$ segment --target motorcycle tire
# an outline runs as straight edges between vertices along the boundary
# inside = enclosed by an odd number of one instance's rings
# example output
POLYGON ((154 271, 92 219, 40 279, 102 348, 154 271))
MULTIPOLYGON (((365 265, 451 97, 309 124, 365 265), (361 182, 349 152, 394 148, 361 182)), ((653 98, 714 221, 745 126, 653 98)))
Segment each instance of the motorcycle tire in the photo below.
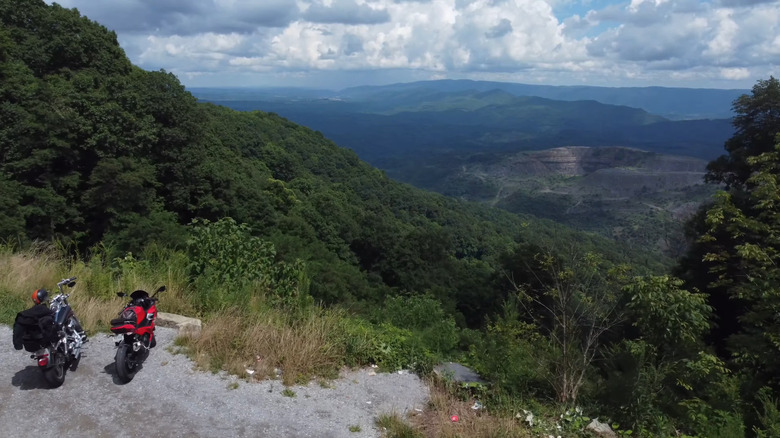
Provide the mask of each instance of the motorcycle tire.
POLYGON ((138 370, 138 365, 128 357, 128 352, 131 348, 126 344, 122 344, 118 347, 115 359, 116 371, 118 379, 123 383, 128 383, 133 379, 138 370))
POLYGON ((79 365, 81 359, 81 355, 77 358, 71 356, 68 366, 69 371, 76 371, 79 365))
POLYGON ((58 351, 52 358, 53 364, 48 368, 43 369, 43 375, 52 388, 56 388, 62 385, 64 382, 67 369, 65 357, 63 353, 58 351))

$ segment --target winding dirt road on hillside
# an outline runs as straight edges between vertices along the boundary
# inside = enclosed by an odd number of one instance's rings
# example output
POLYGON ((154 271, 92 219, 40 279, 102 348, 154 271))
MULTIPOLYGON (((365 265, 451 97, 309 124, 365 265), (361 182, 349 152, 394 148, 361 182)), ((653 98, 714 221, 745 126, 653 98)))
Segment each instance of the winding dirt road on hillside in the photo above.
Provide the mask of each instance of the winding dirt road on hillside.
POLYGON ((395 412, 401 414, 423 408, 428 398, 428 388, 414 374, 373 374, 367 369, 346 371, 326 389, 314 381, 308 385, 290 387, 296 396, 290 397, 281 394, 285 388, 280 381, 248 382, 223 373, 215 374, 194 370, 192 363, 186 356, 169 352, 176 334, 176 329, 157 327, 159 341, 143 368, 129 384, 120 385, 114 374, 114 339, 103 333, 90 338, 87 354, 76 371, 68 372, 62 388, 50 389, 28 352, 13 350, 11 328, 0 325, 0 437, 129 437, 173 437, 357 438, 380 437, 374 421, 378 415, 395 412))

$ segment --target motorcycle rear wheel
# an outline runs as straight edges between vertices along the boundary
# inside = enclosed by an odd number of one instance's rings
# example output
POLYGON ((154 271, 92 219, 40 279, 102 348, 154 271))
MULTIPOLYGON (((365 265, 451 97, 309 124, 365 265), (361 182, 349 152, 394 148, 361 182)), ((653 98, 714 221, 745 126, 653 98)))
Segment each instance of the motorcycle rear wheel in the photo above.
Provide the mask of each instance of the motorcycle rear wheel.
POLYGON ((64 382, 67 369, 65 356, 62 352, 58 351, 52 358, 53 363, 51 367, 43 369, 43 375, 52 388, 56 388, 62 385, 64 382))
POLYGON ((128 383, 133 379, 138 370, 138 365, 128 357, 128 351, 131 347, 123 343, 118 347, 115 359, 116 370, 118 379, 123 383, 128 383))

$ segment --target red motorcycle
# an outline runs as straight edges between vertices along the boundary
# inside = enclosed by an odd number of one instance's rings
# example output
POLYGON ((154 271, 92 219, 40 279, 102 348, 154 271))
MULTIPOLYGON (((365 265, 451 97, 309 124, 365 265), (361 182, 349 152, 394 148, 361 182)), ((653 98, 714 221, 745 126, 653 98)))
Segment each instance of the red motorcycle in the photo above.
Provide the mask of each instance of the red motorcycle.
MULTIPOLYGON (((142 366, 149 354, 150 349, 156 345, 154 334, 157 311, 156 304, 158 300, 157 295, 167 289, 162 285, 151 297, 145 290, 137 290, 130 294, 130 301, 120 313, 118 318, 111 320, 111 332, 117 335, 116 343, 117 349, 115 360, 117 376, 122 383, 129 383, 142 366)), ((123 292, 117 292, 118 296, 123 297, 127 295, 123 292)))

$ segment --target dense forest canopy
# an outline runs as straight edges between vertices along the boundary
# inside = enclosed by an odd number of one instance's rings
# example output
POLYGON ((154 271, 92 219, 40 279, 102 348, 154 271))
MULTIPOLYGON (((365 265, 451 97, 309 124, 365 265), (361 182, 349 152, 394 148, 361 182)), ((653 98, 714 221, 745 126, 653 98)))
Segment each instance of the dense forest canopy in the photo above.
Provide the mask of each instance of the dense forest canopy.
MULTIPOLYGON (((0 0, 0 238, 22 248, 35 241, 58 242, 71 254, 97 253, 118 272, 142 265, 134 256, 149 248, 165 248, 181 264, 187 286, 200 301, 188 308, 208 314, 242 301, 246 283, 257 282, 273 292, 270 302, 286 311, 312 307, 314 302, 351 311, 346 326, 370 340, 362 346, 397 366, 423 363, 444 354, 467 361, 491 381, 493 407, 505 407, 514 419, 517 406, 545 402, 573 408, 581 403, 630 424, 637 436, 680 436, 681 431, 704 437, 777 436, 780 353, 778 242, 780 151, 777 79, 761 81, 735 104, 737 134, 726 144, 727 155, 710 165, 710 178, 726 187, 690 224, 692 247, 677 266, 678 279, 666 273, 672 263, 551 222, 458 201, 397 183, 318 133, 269 112, 241 112, 197 101, 170 72, 147 72, 130 64, 112 32, 71 10, 37 0, 0 0)), ((0 299, 15 303, 6 289, 0 289, 0 299)))

